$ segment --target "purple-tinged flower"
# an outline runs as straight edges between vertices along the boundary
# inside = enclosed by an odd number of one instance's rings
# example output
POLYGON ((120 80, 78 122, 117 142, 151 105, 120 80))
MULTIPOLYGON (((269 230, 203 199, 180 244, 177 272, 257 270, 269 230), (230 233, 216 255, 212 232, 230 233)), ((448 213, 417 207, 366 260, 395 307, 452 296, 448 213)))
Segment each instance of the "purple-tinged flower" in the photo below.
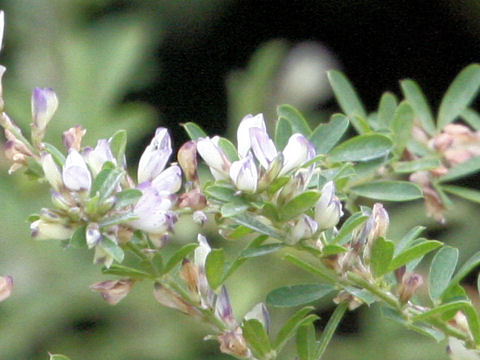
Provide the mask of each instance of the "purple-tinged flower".
POLYGON ((129 224, 135 228, 153 234, 162 234, 171 228, 175 219, 170 210, 172 208, 173 202, 175 197, 170 194, 163 192, 159 192, 153 187, 151 183, 147 181, 140 185, 139 185, 138 189, 142 191, 142 195, 135 206, 133 212, 137 219, 130 221, 129 224))
POLYGON ((294 225, 290 229, 288 240, 289 243, 293 245, 294 244, 301 240, 311 238, 316 232, 318 228, 317 223, 313 219, 303 213, 298 219, 294 225))
POLYGON ((244 320, 256 319, 256 320, 260 321, 267 332, 268 333, 269 333, 270 327, 270 316, 267 308, 264 303, 259 303, 253 307, 244 317, 244 320))
POLYGON ((225 180, 229 178, 230 162, 227 157, 223 151, 218 145, 219 136, 216 136, 212 138, 199 138, 197 141, 197 150, 200 155, 209 167, 212 174, 216 180, 225 180))
POLYGON ((230 176, 236 187, 240 190, 249 193, 254 193, 257 188, 258 178, 258 174, 257 169, 255 163, 251 154, 248 154, 246 157, 237 161, 233 162, 230 168, 230 176))
POLYGON ((6 275, 8 276, 0 276, 0 302, 6 300, 11 294, 13 290, 13 284, 14 286, 13 277, 6 275))
POLYGON ((96 176, 101 170, 105 162, 111 162, 115 164, 116 162, 110 147, 108 140, 104 139, 100 139, 94 149, 90 147, 85 148, 82 154, 91 171, 92 171, 93 176, 96 176))
POLYGON ((147 146, 140 159, 138 167, 138 184, 152 180, 160 174, 164 169, 172 152, 170 137, 166 128, 161 127, 156 129, 155 135, 150 144, 147 146))
POLYGON ((315 206, 314 217, 318 224, 320 230, 323 230, 331 228, 337 225, 342 215, 343 217, 342 205, 340 201, 335 194, 335 186, 333 182, 329 181, 324 185, 322 189, 320 198, 315 206))
POLYGON ((215 299, 215 294, 209 286, 205 271, 205 265, 206 259, 211 250, 206 238, 199 233, 197 238, 199 245, 194 252, 194 263, 198 269, 198 284, 197 286, 201 301, 202 308, 213 308, 214 303, 215 299))
POLYGON ((405 272, 402 278, 402 280, 397 291, 398 293, 399 299, 402 304, 406 304, 415 293, 418 288, 423 284, 423 279, 421 275, 414 273, 405 272))
POLYGON ((256 158, 264 169, 268 169, 271 162, 278 156, 278 152, 273 142, 265 130, 257 127, 253 127, 255 128, 250 128, 250 134, 251 146, 256 158))
POLYGON ((63 183, 62 174, 59 167, 55 162, 51 154, 47 153, 43 153, 41 157, 41 163, 44 174, 46 179, 55 191, 59 191, 63 187, 63 183))
POLYGON ((284 157, 284 161, 282 170, 280 171, 280 175, 284 175, 292 170, 297 168, 306 162, 314 158, 315 156, 315 150, 312 144, 302 134, 296 133, 291 136, 288 141, 282 153, 284 157))
POLYGON ((90 289, 99 293, 108 304, 113 305, 118 304, 121 300, 127 296, 131 289, 134 284, 134 281, 130 279, 123 279, 121 280, 109 280, 95 283, 90 286, 90 289))
POLYGON ((216 317, 222 321, 226 325, 229 330, 234 330, 238 325, 234 317, 228 293, 226 287, 222 286, 220 293, 217 298, 215 306, 215 313, 216 317))
POLYGON ((151 181, 151 185, 155 190, 156 192, 161 193, 172 194, 177 192, 181 187, 182 180, 181 175, 181 170, 179 166, 173 165, 163 171, 159 174, 151 181))
POLYGON ((250 132, 252 128, 258 128, 262 130, 266 133, 266 127, 263 115, 261 113, 254 116, 250 114, 245 116, 241 121, 238 127, 237 132, 237 144, 239 157, 242 158, 246 156, 249 151, 251 147, 251 134, 250 132))
POLYGON ((33 134, 38 135, 40 140, 42 139, 46 128, 49 122, 53 116, 57 109, 58 105, 58 99, 53 89, 49 88, 40 88, 36 87, 33 91, 31 101, 33 124, 33 134))
POLYGON ((62 173, 63 181, 65 185, 69 190, 74 191, 89 190, 91 186, 92 182, 91 174, 83 158, 76 149, 70 149, 64 165, 62 173))
POLYGON ((45 220, 40 219, 31 223, 30 227, 31 231, 31 235, 34 239, 39 240, 62 240, 69 239, 73 235, 75 230, 71 227, 67 225, 61 223, 45 221, 45 220))

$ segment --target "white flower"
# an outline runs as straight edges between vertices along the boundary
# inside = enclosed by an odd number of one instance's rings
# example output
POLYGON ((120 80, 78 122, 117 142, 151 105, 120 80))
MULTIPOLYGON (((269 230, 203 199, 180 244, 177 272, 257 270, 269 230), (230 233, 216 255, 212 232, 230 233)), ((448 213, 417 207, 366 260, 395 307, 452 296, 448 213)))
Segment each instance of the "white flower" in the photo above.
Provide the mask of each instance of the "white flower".
POLYGON ((72 191, 89 190, 91 186, 92 182, 92 178, 89 170, 82 156, 78 152, 78 151, 72 148, 70 149, 63 168, 62 174, 63 182, 68 189, 72 191))
POLYGON ((266 132, 266 127, 264 119, 263 114, 258 114, 254 116, 250 114, 242 119, 238 127, 237 132, 237 144, 239 157, 242 158, 246 156, 251 147, 251 139, 250 130, 253 128, 258 128, 266 132))
POLYGON ((340 219, 343 214, 342 207, 340 200, 335 196, 335 186, 333 182, 329 180, 323 187, 321 192, 321 196, 317 203, 315 207, 315 219, 317 222, 320 230, 324 230, 336 226, 340 219))
POLYGON ((142 183, 146 181, 152 180, 161 173, 164 169, 172 152, 170 137, 166 128, 159 127, 156 131, 155 135, 150 144, 147 146, 140 159, 138 167, 138 184, 142 183))
POLYGON ((232 180, 238 189, 242 191, 250 193, 254 193, 257 188, 258 178, 258 174, 257 169, 251 154, 248 155, 248 156, 240 160, 233 162, 230 168, 230 176, 232 180))
POLYGON ((216 180, 223 180, 228 179, 228 175, 230 167, 230 163, 225 154, 222 150, 218 145, 218 141, 219 137, 217 136, 211 138, 201 138, 197 140, 197 151, 209 167, 213 175, 216 180))
POLYGON ((306 162, 314 158, 315 156, 315 150, 313 146, 302 134, 297 133, 292 135, 289 139, 287 144, 284 149, 282 153, 284 157, 284 161, 282 170, 280 172, 280 176, 286 174, 292 170, 297 168, 306 162))

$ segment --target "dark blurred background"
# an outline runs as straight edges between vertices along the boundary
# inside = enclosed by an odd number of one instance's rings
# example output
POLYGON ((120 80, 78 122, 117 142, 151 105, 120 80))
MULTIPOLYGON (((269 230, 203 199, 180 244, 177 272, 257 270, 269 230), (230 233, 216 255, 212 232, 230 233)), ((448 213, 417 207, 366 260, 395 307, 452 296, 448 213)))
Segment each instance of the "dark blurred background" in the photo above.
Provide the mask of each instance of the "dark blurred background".
MULTIPOLYGON (((3 83, 8 113, 27 131, 30 120, 29 98, 33 86, 54 87, 60 99, 60 110, 51 125, 48 140, 58 145, 62 131, 78 122, 88 129, 87 143, 110 135, 120 127, 129 130, 129 163, 134 164, 157 125, 171 128, 177 146, 187 139, 179 123, 196 121, 210 133, 234 135, 235 124, 247 113, 264 112, 272 125, 276 105, 287 102, 298 106, 312 123, 324 120, 337 109, 323 71, 339 67, 352 81, 369 110, 374 110, 382 93, 387 90, 399 95, 398 80, 410 77, 418 81, 435 110, 451 79, 466 65, 480 60, 480 4, 475 0, 402 1, 362 0, 334 1, 149 0, 127 1, 85 0, 2 0, 0 6, 6 11, 7 27, 1 62, 9 68, 3 83)), ((4 205, 0 210, 0 273, 14 275, 16 283, 15 292, 10 299, 0 305, 0 359, 23 360, 47 359, 47 351, 65 353, 74 359, 128 360, 227 359, 218 354, 215 344, 201 341, 208 329, 154 302, 149 284, 140 284, 118 306, 110 307, 87 288, 91 283, 106 279, 91 262, 92 254, 71 249, 63 250, 56 242, 32 242, 25 217, 49 204, 45 186, 33 184, 18 174, 12 177, 0 176, 0 197, 4 205)), ((433 360, 445 358, 444 344, 435 344, 380 318, 378 308, 360 310, 347 317, 327 354, 326 359, 363 359, 433 360)), ((425 218, 422 202, 392 209, 391 239, 397 239, 410 227, 419 223, 432 226, 432 236, 461 248, 462 259, 479 249, 477 207, 458 201, 450 215, 447 229, 425 218)), ((279 255, 252 261, 230 280, 229 287, 238 318, 270 291, 286 281, 290 284, 314 280, 285 264, 279 255)), ((179 244, 193 240, 198 229, 186 222, 178 226, 177 236, 179 244)), ((277 324, 288 315, 288 311, 271 309, 277 324)), ((324 319, 331 310, 329 304, 317 304, 324 319)), ((4 175, 8 166, 2 157, 0 166, 4 175)), ((283 359, 294 359, 290 349, 283 359)), ((207 228, 213 242, 215 233, 207 228)), ((320 331, 326 318, 317 324, 320 331)), ((235 246, 219 242, 217 246, 235 246)))

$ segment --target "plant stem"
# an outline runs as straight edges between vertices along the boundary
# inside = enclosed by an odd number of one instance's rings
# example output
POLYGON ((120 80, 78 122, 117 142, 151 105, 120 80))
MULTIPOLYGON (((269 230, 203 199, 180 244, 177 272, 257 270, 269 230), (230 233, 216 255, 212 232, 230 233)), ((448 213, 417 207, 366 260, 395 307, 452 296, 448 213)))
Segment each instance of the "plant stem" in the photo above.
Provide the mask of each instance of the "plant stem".
POLYGON ((401 306, 399 301, 391 294, 382 290, 374 284, 372 284, 368 281, 364 279, 360 276, 354 273, 349 272, 347 275, 348 280, 352 281, 356 285, 369 291, 376 296, 387 303, 387 304, 396 309, 400 309, 401 306))
POLYGON ((320 338, 320 340, 316 350, 314 358, 319 360, 323 355, 335 332, 340 322, 348 307, 348 302, 343 302, 338 305, 335 309, 328 322, 320 338))

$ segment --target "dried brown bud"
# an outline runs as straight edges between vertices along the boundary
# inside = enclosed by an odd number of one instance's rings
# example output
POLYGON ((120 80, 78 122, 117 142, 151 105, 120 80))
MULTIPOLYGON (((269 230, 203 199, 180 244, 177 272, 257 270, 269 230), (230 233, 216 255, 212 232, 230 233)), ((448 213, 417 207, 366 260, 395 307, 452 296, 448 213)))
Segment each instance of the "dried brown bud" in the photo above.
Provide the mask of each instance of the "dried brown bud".
POLYGON ((188 259, 184 259, 180 270, 180 277, 184 280, 191 292, 195 293, 196 295, 198 292, 198 282, 199 280, 198 267, 190 262, 188 259))
POLYGON ((11 295, 13 288, 13 278, 10 276, 0 276, 0 301, 4 301, 6 299, 11 295))
POLYGON ((96 283, 90 286, 91 290, 99 292, 106 302, 111 305, 115 305, 120 302, 123 298, 127 296, 133 285, 134 281, 130 279, 123 279, 121 280, 110 280, 96 283))
POLYGON ((86 134, 86 130, 81 126, 80 125, 76 125, 63 133, 62 137, 63 143, 65 147, 67 150, 72 149, 79 151, 81 147, 82 138, 86 134))
POLYGON ((196 143, 193 141, 189 141, 182 145, 182 146, 179 150, 177 156, 178 163, 179 163, 187 180, 197 185, 199 181, 198 177, 197 168, 197 154, 196 143))
POLYGON ((176 293, 157 282, 154 286, 154 291, 153 293, 156 300, 161 304, 167 307, 172 308, 193 316, 200 317, 200 312, 193 306, 187 302, 176 293))
POLYGON ((406 304, 415 293, 418 287, 422 285, 423 281, 422 277, 418 274, 412 273, 408 273, 406 272, 403 276, 400 284, 398 290, 399 299, 402 304, 406 304))
POLYGON ((221 352, 238 357, 250 357, 250 351, 243 336, 242 330, 239 326, 234 330, 230 331, 220 334, 217 338, 220 344, 220 348, 221 352))
POLYGON ((194 210, 201 210, 205 208, 207 204, 207 201, 204 195, 198 187, 180 195, 178 202, 178 208, 190 208, 194 210))

